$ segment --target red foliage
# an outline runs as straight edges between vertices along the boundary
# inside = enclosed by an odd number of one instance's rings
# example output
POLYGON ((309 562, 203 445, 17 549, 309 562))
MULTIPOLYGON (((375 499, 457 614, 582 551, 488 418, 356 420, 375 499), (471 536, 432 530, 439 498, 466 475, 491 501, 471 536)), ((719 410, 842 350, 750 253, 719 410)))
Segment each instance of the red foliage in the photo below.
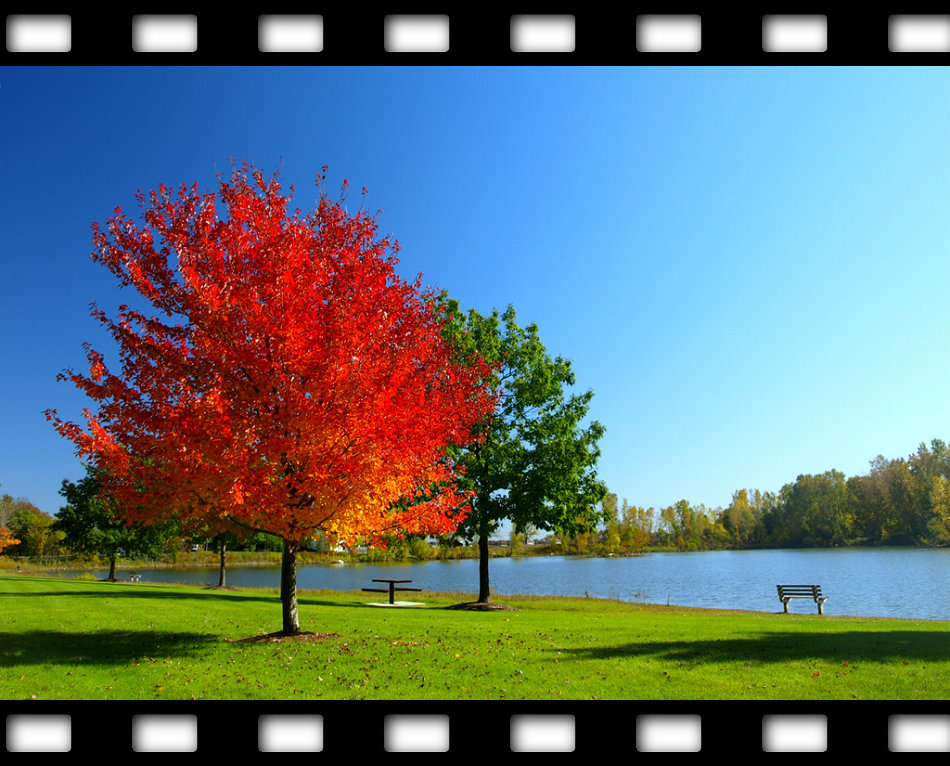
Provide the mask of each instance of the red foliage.
POLYGON ((77 445, 78 453, 112 478, 104 489, 133 520, 150 521, 175 515, 185 518, 224 518, 298 543, 319 528, 346 540, 392 531, 441 533, 453 530, 467 499, 454 484, 457 468, 446 448, 471 442, 471 429, 494 405, 481 360, 458 362, 443 332, 444 320, 437 294, 396 276, 398 244, 377 236, 375 217, 351 213, 323 193, 314 212, 292 212, 278 182, 246 164, 221 181, 217 193, 200 193, 196 186, 138 194, 144 225, 138 226, 118 208, 104 229, 94 225, 94 259, 143 296, 155 314, 121 306, 114 320, 93 305, 92 315, 109 330, 119 346, 122 372, 109 372, 102 354, 87 346, 89 375, 66 371, 63 375, 98 404, 98 412, 84 411, 87 428, 60 419, 54 409, 46 412, 59 432, 77 445))

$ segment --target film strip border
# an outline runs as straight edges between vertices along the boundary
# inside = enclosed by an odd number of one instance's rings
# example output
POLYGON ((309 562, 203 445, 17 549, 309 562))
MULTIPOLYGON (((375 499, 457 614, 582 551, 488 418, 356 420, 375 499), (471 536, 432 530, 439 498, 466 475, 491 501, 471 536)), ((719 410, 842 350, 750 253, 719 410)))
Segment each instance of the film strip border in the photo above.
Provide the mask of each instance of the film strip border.
POLYGON ((950 752, 950 703, 937 706, 895 702, 777 703, 741 702, 691 703, 589 702, 579 703, 455 702, 386 703, 382 702, 196 702, 0 703, 4 713, 7 757, 45 752, 104 755, 144 752, 203 752, 217 757, 260 752, 318 752, 328 755, 479 752, 485 754, 541 752, 563 752, 581 755, 693 752, 754 755, 766 752, 831 752, 853 758, 891 752, 950 752))
POLYGON ((440 64, 501 62, 519 64, 556 61, 563 64, 744 63, 944 63, 950 55, 950 13, 832 10, 796 14, 741 11, 662 11, 658 9, 522 13, 482 9, 394 14, 372 13, 355 4, 348 10, 327 9, 325 13, 267 13, 238 10, 153 14, 87 9, 79 13, 10 9, 6 16, 6 44, 1 56, 5 64, 64 63, 123 64, 288 63, 325 64, 334 63, 440 64))

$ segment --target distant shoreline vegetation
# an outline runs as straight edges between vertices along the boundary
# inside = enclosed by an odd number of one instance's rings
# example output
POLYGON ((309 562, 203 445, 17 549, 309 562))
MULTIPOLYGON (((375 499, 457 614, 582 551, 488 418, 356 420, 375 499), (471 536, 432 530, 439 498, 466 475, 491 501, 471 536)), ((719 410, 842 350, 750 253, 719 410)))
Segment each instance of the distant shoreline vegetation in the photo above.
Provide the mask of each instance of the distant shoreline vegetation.
POLYGON ((616 495, 608 495, 604 502, 608 518, 604 531, 595 534, 596 540, 581 537, 563 542, 565 552, 592 551, 600 544, 607 553, 654 550, 775 549, 896 545, 922 547, 944 547, 950 545, 950 454, 944 441, 934 439, 929 447, 921 442, 916 452, 907 458, 887 459, 880 455, 871 461, 868 474, 847 477, 838 470, 798 476, 794 482, 784 485, 777 493, 743 489, 735 491, 729 507, 712 509, 683 500, 659 511, 618 503, 616 495))
MULTIPOLYGON (((544 542, 524 545, 515 552, 508 541, 497 540, 490 550, 491 558, 503 558, 563 556, 573 558, 600 558, 640 556, 656 553, 682 553, 719 550, 779 550, 783 548, 767 546, 693 547, 648 546, 637 550, 609 551, 602 540, 592 543, 588 549, 579 548, 572 539, 566 551, 561 545, 544 542)), ((476 546, 465 546, 449 554, 423 539, 411 548, 375 549, 368 553, 326 553, 306 552, 300 556, 299 566, 327 566, 387 562, 478 560, 479 554, 476 546), (429 547, 427 552, 422 551, 420 543, 429 547)), ((24 572, 95 570, 110 569, 110 560, 104 557, 67 554, 39 558, 0 556, 0 571, 20 570, 24 572)), ((139 569, 211 569, 220 567, 219 553, 213 550, 165 554, 157 558, 143 557, 119 557, 116 569, 125 571, 139 569)), ((276 552, 242 551, 227 551, 227 567, 279 567, 281 556, 276 552)), ((785 548, 867 548, 910 547, 927 548, 948 546, 906 546, 893 543, 858 543, 844 546, 789 546, 785 548)))
MULTIPOLYGON (((574 535, 514 526, 508 539, 492 539, 491 556, 568 555, 604 556, 679 551, 885 546, 950 547, 950 453, 945 442, 934 440, 906 458, 875 457, 867 474, 849 477, 834 469, 818 475, 800 475, 777 492, 737 489, 728 507, 712 509, 683 500, 660 510, 632 505, 609 493, 601 503, 606 522, 594 529, 574 535)), ((56 520, 24 499, 0 496, 0 527, 8 528, 17 542, 1 551, 0 568, 94 568, 109 564, 105 549, 81 555, 56 520)), ((280 565, 280 540, 264 534, 240 540, 187 535, 169 526, 162 539, 150 541, 148 549, 119 551, 118 566, 190 567, 219 565, 221 543, 225 542, 228 566, 280 565)), ((308 551, 301 551, 301 564, 331 564, 338 561, 445 560, 479 557, 477 544, 450 537, 440 539, 410 536, 389 539, 384 548, 332 549, 321 539, 313 540, 308 551)))

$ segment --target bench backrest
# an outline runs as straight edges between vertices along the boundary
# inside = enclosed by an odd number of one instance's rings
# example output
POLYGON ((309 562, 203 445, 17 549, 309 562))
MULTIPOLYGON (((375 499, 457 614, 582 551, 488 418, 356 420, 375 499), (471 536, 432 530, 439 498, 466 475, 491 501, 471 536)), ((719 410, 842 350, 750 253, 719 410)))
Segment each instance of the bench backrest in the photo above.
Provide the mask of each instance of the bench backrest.
POLYGON ((814 597, 821 596, 821 592, 820 585, 777 585, 778 594, 780 598, 787 596, 805 596, 814 597))

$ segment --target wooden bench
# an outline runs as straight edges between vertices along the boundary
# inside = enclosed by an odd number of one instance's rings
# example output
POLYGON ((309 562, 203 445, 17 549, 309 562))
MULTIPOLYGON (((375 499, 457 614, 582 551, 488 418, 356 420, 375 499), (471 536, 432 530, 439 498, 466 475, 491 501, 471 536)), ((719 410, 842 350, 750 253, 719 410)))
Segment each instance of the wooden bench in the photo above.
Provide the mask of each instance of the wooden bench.
POLYGON ((821 594, 821 589, 820 585, 777 585, 778 597, 782 601, 784 608, 784 613, 788 613, 788 603, 791 598, 809 598, 815 601, 818 607, 818 614, 823 616, 823 606, 828 597, 821 594))
POLYGON ((362 588, 363 591, 389 593, 389 603, 394 605, 394 598, 395 590, 410 591, 421 591, 423 588, 415 587, 410 587, 396 586, 396 583, 407 583, 413 581, 409 579, 380 579, 374 578, 372 582, 381 582, 388 583, 388 588, 362 588))

